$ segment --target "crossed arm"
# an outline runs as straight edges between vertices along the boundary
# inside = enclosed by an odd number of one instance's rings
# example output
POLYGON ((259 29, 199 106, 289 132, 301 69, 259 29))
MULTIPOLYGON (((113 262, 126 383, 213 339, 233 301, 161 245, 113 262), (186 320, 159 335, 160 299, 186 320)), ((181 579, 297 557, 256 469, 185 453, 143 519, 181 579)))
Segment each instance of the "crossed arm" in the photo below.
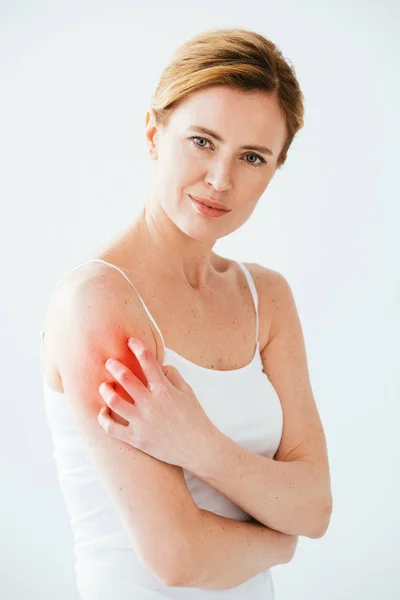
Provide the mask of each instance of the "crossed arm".
MULTIPOLYGON (((211 439, 205 440, 203 449, 196 455, 202 459, 191 467, 191 471, 230 499, 260 523, 240 523, 237 530, 236 547, 234 541, 226 543, 225 549, 239 549, 242 562, 222 551, 220 556, 216 553, 215 560, 219 561, 220 577, 215 575, 214 582, 223 579, 224 566, 230 574, 241 568, 246 570, 246 580, 253 575, 256 560, 272 560, 265 568, 291 560, 300 534, 313 538, 320 538, 328 528, 333 505, 331 492, 326 440, 310 384, 303 334, 292 291, 286 279, 280 274, 254 265, 261 277, 261 284, 267 281, 270 292, 265 301, 269 303, 268 310, 275 311, 269 342, 261 353, 265 373, 279 396, 283 412, 283 432, 278 451, 273 460, 254 453, 240 446, 220 432, 211 439), (290 549, 288 559, 279 558, 279 548, 290 549), (260 537, 267 541, 265 546, 257 547, 260 537), (249 552, 244 551, 248 534, 249 552), (265 552, 271 553, 267 559, 265 552)), ((222 549, 224 541, 228 539, 227 531, 223 530, 223 538, 215 544, 222 549)), ((213 535, 224 526, 222 521, 217 523, 213 535)), ((207 561, 208 548, 204 548, 203 560, 207 561)))
POLYGON ((203 509, 199 509, 195 516, 194 521, 185 524, 188 543, 190 548, 192 571, 171 582, 172 587, 190 587, 204 589, 227 589, 237 586, 276 565, 289 562, 293 556, 297 545, 298 537, 279 532, 253 521, 240 521, 223 517, 203 509))

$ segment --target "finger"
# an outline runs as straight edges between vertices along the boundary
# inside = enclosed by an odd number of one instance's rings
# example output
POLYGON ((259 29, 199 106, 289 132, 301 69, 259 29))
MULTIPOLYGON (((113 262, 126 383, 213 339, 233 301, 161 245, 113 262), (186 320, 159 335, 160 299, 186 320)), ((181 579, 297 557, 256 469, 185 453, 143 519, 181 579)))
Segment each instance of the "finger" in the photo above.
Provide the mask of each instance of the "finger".
POLYGON ((106 361, 105 366, 107 369, 135 401, 141 401, 144 397, 148 395, 148 390, 136 375, 121 362, 114 358, 110 358, 106 361))
POLYGON ((187 390, 190 386, 189 385, 182 376, 180 372, 172 365, 163 365, 162 369, 165 376, 169 381, 175 387, 180 390, 183 391, 187 390))
POLYGON ((148 383, 149 389, 151 390, 165 383, 165 378, 161 368, 158 362, 149 349, 145 345, 143 341, 137 338, 129 338, 128 342, 128 346, 135 355, 139 362, 148 383))
POLYGON ((112 437, 125 441, 132 445, 132 436, 128 436, 129 426, 125 426, 114 421, 109 414, 107 414, 103 407, 100 411, 98 415, 98 421, 100 425, 106 433, 112 437))
POLYGON ((115 390, 109 382, 103 382, 99 387, 99 391, 105 402, 109 408, 122 417, 129 421, 134 419, 135 415, 135 408, 133 404, 127 401, 117 394, 115 390))

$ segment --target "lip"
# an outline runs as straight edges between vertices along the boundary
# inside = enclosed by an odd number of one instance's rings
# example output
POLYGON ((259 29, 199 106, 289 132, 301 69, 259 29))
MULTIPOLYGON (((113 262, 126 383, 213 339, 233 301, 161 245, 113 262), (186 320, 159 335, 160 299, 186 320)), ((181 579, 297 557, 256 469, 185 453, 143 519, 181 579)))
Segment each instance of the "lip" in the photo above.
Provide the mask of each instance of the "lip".
POLYGON ((191 198, 206 205, 216 209, 226 211, 224 212, 229 212, 231 209, 226 208, 224 205, 218 202, 210 200, 206 198, 192 196, 190 195, 191 198))

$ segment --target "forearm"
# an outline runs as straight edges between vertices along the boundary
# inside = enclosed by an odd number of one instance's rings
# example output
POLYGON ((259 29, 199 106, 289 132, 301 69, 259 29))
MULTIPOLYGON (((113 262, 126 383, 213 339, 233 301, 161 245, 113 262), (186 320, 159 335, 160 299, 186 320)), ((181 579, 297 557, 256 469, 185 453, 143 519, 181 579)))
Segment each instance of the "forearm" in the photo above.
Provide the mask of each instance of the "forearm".
POLYGON ((196 522, 189 532, 190 537, 191 559, 192 569, 188 577, 180 587, 186 587, 206 589, 228 589, 239 585, 260 573, 276 565, 288 562, 294 553, 298 538, 275 531, 258 523, 246 521, 240 521, 220 516, 206 510, 199 509, 196 522))
POLYGON ((282 462, 267 458, 253 452, 237 444, 231 439, 217 430, 213 436, 205 440, 203 448, 197 454, 189 468, 194 474, 222 493, 259 522, 280 532, 292 535, 302 535, 313 538, 319 537, 328 526, 330 513, 330 493, 329 486, 315 466, 306 461, 282 462))

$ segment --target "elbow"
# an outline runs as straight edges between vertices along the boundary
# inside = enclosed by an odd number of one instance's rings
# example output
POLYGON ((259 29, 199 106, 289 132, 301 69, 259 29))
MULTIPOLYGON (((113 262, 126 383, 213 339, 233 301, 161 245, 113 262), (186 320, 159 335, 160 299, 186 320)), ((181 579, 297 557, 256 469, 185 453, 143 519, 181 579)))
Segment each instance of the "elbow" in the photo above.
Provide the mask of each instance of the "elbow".
POLYGON ((185 555, 177 553, 177 560, 173 569, 169 572, 167 577, 163 582, 169 587, 178 588, 183 588, 198 587, 199 581, 194 569, 194 562, 190 551, 187 551, 185 555))
POLYGON ((325 535, 327 528, 323 528, 323 529, 318 530, 318 532, 313 532, 308 535, 309 538, 314 539, 319 539, 323 537, 325 535))
POLYGON ((162 577, 158 577, 167 587, 174 588, 191 587, 192 578, 191 573, 188 569, 183 569, 180 565, 175 568, 170 570, 167 574, 162 577))
POLYGON ((182 587, 186 587, 185 578, 180 573, 176 572, 170 572, 167 577, 158 578, 166 587, 173 588, 182 587))
POLYGON ((331 496, 328 501, 324 501, 323 506, 322 515, 319 521, 319 527, 317 531, 308 536, 313 539, 319 539, 323 537, 327 531, 329 527, 332 511, 333 504, 331 496))
MULTIPOLYGON (((171 588, 184 587, 190 587, 191 575, 191 571, 186 567, 182 567, 184 562, 186 565, 186 560, 181 555, 180 560, 180 564, 176 565, 168 570, 168 572, 163 575, 162 578, 159 577, 166 586, 171 588)), ((177 556, 179 557, 179 553, 177 556)))
POLYGON ((281 564, 286 564, 290 562, 293 558, 295 554, 298 543, 299 537, 298 535, 291 535, 287 537, 291 537, 291 542, 288 546, 288 550, 284 559, 281 564))
POLYGON ((182 587, 180 588, 199 587, 199 578, 199 560, 196 540, 198 539, 199 526, 200 522, 199 516, 202 512, 199 508, 194 514, 194 519, 189 522, 183 530, 174 548, 166 551, 166 555, 169 561, 170 569, 164 569, 164 574, 161 579, 167 587, 182 587))
POLYGON ((158 554, 158 567, 154 573, 161 582, 168 587, 184 587, 188 586, 191 576, 191 567, 192 563, 191 556, 191 550, 185 540, 177 544, 170 544, 164 552, 158 554))

